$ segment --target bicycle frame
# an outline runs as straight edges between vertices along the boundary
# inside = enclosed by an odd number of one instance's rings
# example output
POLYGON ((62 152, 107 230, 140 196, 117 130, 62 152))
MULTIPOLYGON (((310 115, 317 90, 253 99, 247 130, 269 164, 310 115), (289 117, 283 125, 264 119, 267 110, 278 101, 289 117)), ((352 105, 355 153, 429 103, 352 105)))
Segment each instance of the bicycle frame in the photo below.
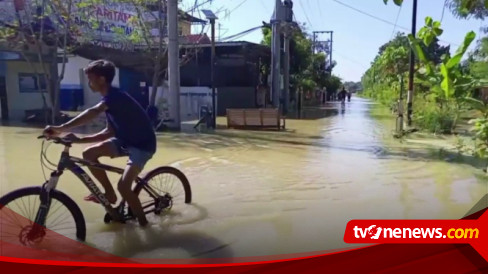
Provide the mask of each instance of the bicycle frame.
MULTIPOLYGON (((57 170, 52 172, 50 178, 43 186, 44 191, 41 195, 41 207, 38 212, 36 218, 36 223, 44 225, 44 220, 48 213, 50 205, 49 192, 56 188, 59 178, 63 174, 66 169, 70 170, 76 177, 80 179, 89 190, 100 202, 107 212, 111 215, 114 220, 120 221, 124 221, 123 212, 120 212, 112 206, 100 189, 93 180, 81 167, 82 166, 91 167, 123 175, 124 169, 119 168, 99 163, 92 162, 76 157, 70 156, 69 151, 70 147, 66 145, 65 146, 58 163, 57 170)), ((148 186, 144 185, 143 187, 152 197, 157 197, 157 194, 148 186)), ((145 182, 138 176, 135 181, 137 185, 145 182)), ((123 210, 121 206, 125 201, 122 201, 119 205, 118 209, 123 210)))

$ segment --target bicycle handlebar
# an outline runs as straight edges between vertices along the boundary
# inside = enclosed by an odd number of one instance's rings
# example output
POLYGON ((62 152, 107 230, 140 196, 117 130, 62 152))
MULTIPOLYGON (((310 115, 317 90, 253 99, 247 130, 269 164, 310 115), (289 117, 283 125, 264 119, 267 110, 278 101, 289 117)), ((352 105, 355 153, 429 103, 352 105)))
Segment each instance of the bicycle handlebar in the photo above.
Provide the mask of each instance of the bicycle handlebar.
POLYGON ((66 146, 71 146, 71 145, 73 142, 72 141, 65 138, 55 137, 47 137, 43 135, 41 135, 36 138, 38 139, 42 139, 51 140, 55 143, 60 144, 62 144, 66 146))

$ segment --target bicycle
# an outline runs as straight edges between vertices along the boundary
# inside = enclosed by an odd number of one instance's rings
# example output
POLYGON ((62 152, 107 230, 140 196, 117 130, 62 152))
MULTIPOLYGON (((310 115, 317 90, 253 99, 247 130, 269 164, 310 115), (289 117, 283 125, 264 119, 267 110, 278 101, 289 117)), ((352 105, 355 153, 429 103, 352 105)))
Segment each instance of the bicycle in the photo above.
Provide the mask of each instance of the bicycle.
MULTIPOLYGON (((13 226, 2 222, 9 221, 18 221, 14 226, 18 227, 20 221, 20 234, 10 233, 19 238, 20 242, 25 245, 38 243, 42 241, 48 231, 52 231, 68 221, 74 221, 74 238, 80 241, 86 241, 86 225, 84 216, 79 207, 68 195, 56 189, 59 179, 66 169, 71 171, 89 190, 95 196, 106 211, 104 218, 104 223, 117 222, 124 223, 135 218, 123 199, 115 208, 110 203, 91 178, 81 167, 92 167, 115 173, 122 174, 125 170, 113 166, 87 161, 83 159, 71 156, 69 151, 73 143, 65 138, 54 137, 49 139, 54 143, 63 145, 64 147, 57 165, 49 161, 46 156, 48 146, 44 150, 44 144, 47 139, 43 136, 39 136, 38 139, 43 139, 41 151, 41 163, 44 169, 47 165, 44 160, 56 168, 51 170, 50 178, 40 186, 33 186, 14 190, 0 198, 0 213, 4 211, 5 216, 1 218, 3 228, 8 228, 13 226), (47 219, 57 212, 62 207, 55 207, 55 201, 67 208, 70 216, 64 218, 59 216, 49 223, 47 219), (12 210, 7 206, 26 205, 29 207, 16 211, 12 210), (39 206, 31 205, 33 197, 35 202, 39 202, 39 206), (23 198, 28 198, 28 202, 18 202, 23 198), (35 216, 22 216, 29 213, 35 213, 35 216), (21 225, 23 220, 25 225, 21 225)), ((182 185, 184 193, 184 203, 191 204, 192 196, 190 183, 184 174, 176 168, 168 166, 161 166, 152 170, 143 176, 138 176, 133 190, 140 198, 145 214, 153 213, 157 215, 172 209, 176 196, 162 190, 162 184, 160 180, 158 188, 149 182, 161 175, 170 175, 176 177, 182 185), (149 197, 140 197, 145 193, 149 197)), ((68 237, 66 233, 62 235, 68 237)), ((172 183, 172 191, 174 186, 172 183)))

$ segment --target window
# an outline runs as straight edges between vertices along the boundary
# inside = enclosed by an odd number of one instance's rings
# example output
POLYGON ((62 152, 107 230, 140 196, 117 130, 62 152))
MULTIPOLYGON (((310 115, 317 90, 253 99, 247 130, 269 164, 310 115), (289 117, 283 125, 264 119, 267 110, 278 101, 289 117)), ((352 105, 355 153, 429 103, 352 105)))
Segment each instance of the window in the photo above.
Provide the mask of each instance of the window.
POLYGON ((47 90, 46 78, 44 74, 24 73, 20 73, 18 74, 19 82, 19 92, 22 93, 37 93, 41 91, 46 92, 47 90), (39 77, 39 82, 37 81, 37 77, 39 77), (40 82, 40 90, 38 85, 40 82))

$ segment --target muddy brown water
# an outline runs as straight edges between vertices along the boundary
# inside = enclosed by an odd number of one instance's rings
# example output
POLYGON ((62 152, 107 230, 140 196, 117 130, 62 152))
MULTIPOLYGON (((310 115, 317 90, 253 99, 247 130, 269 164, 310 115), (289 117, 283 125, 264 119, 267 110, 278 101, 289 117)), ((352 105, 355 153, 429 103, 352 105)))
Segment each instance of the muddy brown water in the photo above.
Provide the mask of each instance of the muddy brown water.
MULTIPOLYGON (((343 241, 344 228, 350 219, 390 219, 461 218, 488 192, 487 179, 478 168, 470 162, 442 152, 435 144, 436 140, 425 142, 399 142, 390 136, 395 123, 390 114, 365 99, 353 98, 342 110, 339 104, 332 103, 322 108, 305 111, 302 120, 289 119, 286 132, 222 130, 213 133, 159 133, 157 154, 148 164, 146 170, 162 165, 172 165, 182 170, 189 179, 193 189, 193 205, 175 205, 171 214, 150 218, 152 226, 144 230, 132 223, 124 225, 103 223, 103 209, 96 204, 84 202, 83 197, 89 192, 74 176, 67 173, 60 179, 59 188, 75 200, 83 211, 87 224, 87 244, 119 256, 148 258, 182 258, 237 257, 295 253, 349 247, 343 241)), ((36 139, 40 129, 15 126, 0 126, 0 194, 22 187, 40 184, 44 181, 39 159, 41 142, 36 139)), ((49 159, 56 161, 62 148, 57 145, 52 145, 48 152, 49 159)), ((123 166, 125 159, 102 159, 104 163, 123 166)), ((71 151, 73 155, 80 155, 84 147, 76 145, 71 151)), ((118 177, 110 176, 114 183, 118 177)))

